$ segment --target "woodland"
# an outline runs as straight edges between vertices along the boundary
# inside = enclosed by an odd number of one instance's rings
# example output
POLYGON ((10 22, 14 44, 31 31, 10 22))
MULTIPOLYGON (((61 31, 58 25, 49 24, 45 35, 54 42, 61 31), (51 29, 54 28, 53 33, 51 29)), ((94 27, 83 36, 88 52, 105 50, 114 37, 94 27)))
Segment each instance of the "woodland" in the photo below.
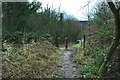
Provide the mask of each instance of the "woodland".
POLYGON ((2 48, 0 54, 0 59, 2 62, 2 72, 1 70, 0 75, 3 79, 7 78, 12 79, 24 78, 25 80, 29 80, 29 78, 80 78, 95 79, 95 80, 99 78, 104 80, 105 79, 111 79, 116 78, 116 80, 120 78, 120 21, 120 1, 105 0, 107 2, 101 2, 97 3, 87 15, 88 19, 87 21, 79 21, 73 16, 69 15, 64 12, 62 12, 60 8, 56 10, 56 9, 48 5, 44 9, 41 2, 6 2, 2 2, 2 15, 3 13, 2 22, 2 48))

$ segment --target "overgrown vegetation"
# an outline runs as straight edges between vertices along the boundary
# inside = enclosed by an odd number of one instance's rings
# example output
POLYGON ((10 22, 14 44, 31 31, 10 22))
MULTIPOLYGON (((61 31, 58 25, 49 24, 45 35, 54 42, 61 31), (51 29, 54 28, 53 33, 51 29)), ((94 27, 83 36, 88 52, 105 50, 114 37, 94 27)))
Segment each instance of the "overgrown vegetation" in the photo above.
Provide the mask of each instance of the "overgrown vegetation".
POLYGON ((106 63, 103 63, 108 59, 106 59, 108 55, 108 53, 115 37, 114 38, 115 32, 115 20, 112 13, 111 12, 108 5, 104 2, 102 2, 97 5, 98 6, 100 6, 95 8, 94 19, 91 25, 95 25, 94 24, 98 27, 97 30, 98 32, 94 34, 94 37, 91 37, 87 44, 86 43, 86 48, 84 49, 80 48, 80 49, 77 54, 73 57, 73 61, 78 65, 78 69, 80 73, 79 73, 81 77, 88 78, 118 78, 120 77, 119 74, 120 74, 117 70, 119 67, 118 56, 119 52, 118 52, 120 47, 117 47, 117 48, 111 59, 107 64, 106 66, 106 63), (104 70, 105 68, 107 65, 107 70, 104 70), (104 77, 100 75, 104 74, 104 77), (102 72, 102 71, 106 71, 107 72, 102 72), (89 43, 91 44, 88 44, 89 43))
POLYGON ((6 53, 3 57, 3 68, 2 66, 3 70, 3 78, 54 78, 61 77, 60 71, 58 70, 60 70, 58 66, 62 65, 61 64, 61 57, 62 53, 59 49, 55 47, 50 43, 47 41, 43 41, 35 43, 34 42, 30 44, 25 44, 19 47, 19 46, 11 44, 9 44, 5 42, 4 41, 3 46, 6 50, 7 49, 6 53))
POLYGON ((2 77, 5 78, 53 78, 58 78, 62 77, 61 74, 60 68, 61 64, 61 59, 62 53, 60 49, 58 48, 60 44, 64 44, 65 42, 65 37, 69 38, 68 39, 68 42, 72 42, 76 40, 80 29, 78 25, 75 21, 74 23, 74 18, 64 19, 64 14, 67 16, 67 14, 60 12, 56 12, 55 9, 52 8, 47 5, 47 6, 48 7, 44 8, 41 7, 42 3, 38 2, 34 2, 30 3, 26 2, 16 2, 12 3, 8 2, 4 2, 2 3, 3 13, 3 28, 2 32, 3 38, 2 43, 3 41, 2 50, 5 54, 2 59, 3 60, 3 64, 2 68, 3 70, 2 74, 3 73, 2 77))
POLYGON ((120 46, 118 46, 120 41, 120 26, 119 28, 120 22, 120 12, 119 14, 120 9, 117 3, 109 2, 105 3, 105 2, 98 3, 94 8, 92 12, 88 14, 90 19, 90 21, 82 22, 85 26, 81 31, 82 26, 79 26, 80 22, 75 19, 70 16, 66 19, 63 17, 67 15, 68 14, 60 12, 60 8, 57 13, 56 10, 48 6, 48 4, 46 8, 41 7, 42 3, 38 2, 34 2, 30 3, 26 2, 15 3, 3 2, 3 6, 2 4, 3 10, 3 32, 2 37, 3 35, 3 41, 2 39, 3 44, 2 51, 6 54, 2 56, 3 64, 2 66, 3 70, 3 78, 31 78, 29 77, 36 78, 58 78, 63 77, 60 72, 62 51, 59 48, 62 43, 63 46, 63 44, 69 48, 70 47, 74 49, 67 49, 67 48, 64 50, 75 50, 72 52, 76 52, 77 53, 73 55, 72 61, 77 64, 77 69, 79 72, 80 77, 87 78, 119 78, 120 76, 120 46), (76 44, 73 44, 77 39, 78 39, 82 40, 82 36, 84 40, 80 43, 76 44), (71 42, 72 45, 74 46, 68 46, 71 42), (89 22, 89 26, 87 25, 89 22))

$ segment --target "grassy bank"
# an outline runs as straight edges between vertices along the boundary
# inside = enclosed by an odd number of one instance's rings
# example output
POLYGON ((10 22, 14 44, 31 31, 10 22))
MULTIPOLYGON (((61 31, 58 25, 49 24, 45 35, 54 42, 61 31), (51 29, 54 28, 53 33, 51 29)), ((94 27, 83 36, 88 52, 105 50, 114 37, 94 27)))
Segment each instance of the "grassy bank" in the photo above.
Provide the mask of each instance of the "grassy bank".
POLYGON ((3 43, 3 47, 7 50, 6 52, 7 54, 3 56, 3 76, 2 74, 3 78, 9 77, 7 78, 23 78, 21 77, 26 78, 26 77, 39 78, 46 78, 61 77, 60 75, 58 66, 61 64, 61 56, 62 54, 60 50, 52 45, 52 44, 46 41, 42 41, 42 42, 27 44, 21 45, 23 46, 18 47, 12 44, 9 44, 5 42, 3 43))

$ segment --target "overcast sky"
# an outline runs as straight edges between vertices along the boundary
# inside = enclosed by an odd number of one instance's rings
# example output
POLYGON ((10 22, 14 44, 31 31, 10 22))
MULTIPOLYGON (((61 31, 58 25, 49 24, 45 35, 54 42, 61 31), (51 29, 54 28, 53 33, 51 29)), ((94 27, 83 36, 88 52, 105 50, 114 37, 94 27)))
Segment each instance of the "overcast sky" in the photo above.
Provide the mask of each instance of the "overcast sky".
MULTIPOLYGON (((41 0, 36 0, 42 2, 42 6, 45 7, 46 7, 46 6, 48 3, 51 8, 53 4, 54 9, 55 7, 57 11, 60 6, 61 12, 65 12, 70 15, 72 15, 79 20, 87 20, 87 17, 85 15, 88 11, 88 6, 84 7, 88 2, 88 0, 41 0), (83 7, 85 8, 82 8, 83 7)), ((90 9, 95 5, 97 1, 100 1, 98 0, 89 0, 90 1, 92 2, 89 4, 90 8, 89 6, 90 9)), ((29 0, 30 2, 34 0, 29 0)))

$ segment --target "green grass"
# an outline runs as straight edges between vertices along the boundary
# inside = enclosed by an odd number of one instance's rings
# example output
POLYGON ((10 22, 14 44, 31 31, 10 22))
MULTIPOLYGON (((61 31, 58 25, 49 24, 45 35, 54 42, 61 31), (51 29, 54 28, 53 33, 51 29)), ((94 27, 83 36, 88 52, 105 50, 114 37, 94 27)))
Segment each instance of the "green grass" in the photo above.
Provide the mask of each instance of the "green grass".
POLYGON ((73 58, 73 61, 77 64, 78 68, 77 70, 79 71, 79 75, 82 77, 87 78, 96 78, 97 76, 93 73, 97 73, 98 69, 98 68, 99 67, 95 66, 95 62, 94 61, 91 57, 90 55, 86 55, 79 53, 80 54, 76 54, 73 58))
MULTIPOLYGON (((80 42, 80 43, 75 44, 70 47, 74 48, 78 49, 83 47, 84 42, 80 42)), ((85 45, 87 45, 87 41, 86 40, 85 45)))
MULTIPOLYGON (((81 43, 76 44, 72 45, 72 48, 77 48, 77 49, 82 47, 81 43)), ((82 44, 83 44, 83 43, 82 42, 82 44)))

